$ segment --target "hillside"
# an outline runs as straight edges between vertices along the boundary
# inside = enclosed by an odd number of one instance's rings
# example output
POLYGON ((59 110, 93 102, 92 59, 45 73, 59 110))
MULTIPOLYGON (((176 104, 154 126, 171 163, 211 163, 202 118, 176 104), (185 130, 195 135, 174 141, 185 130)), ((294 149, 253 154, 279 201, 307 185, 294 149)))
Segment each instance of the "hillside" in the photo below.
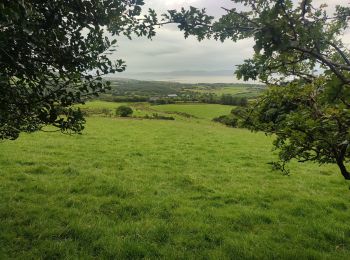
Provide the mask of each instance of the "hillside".
POLYGON ((166 96, 170 94, 185 95, 200 93, 204 94, 209 93, 218 95, 227 94, 239 95, 246 94, 250 97, 256 97, 265 88, 264 85, 254 84, 244 84, 240 83, 235 84, 215 83, 209 84, 211 83, 187 84, 174 82, 160 81, 144 81, 129 79, 105 79, 111 81, 111 89, 106 93, 115 96, 142 96, 147 98, 156 96, 161 97, 166 96))
MULTIPOLYGON (((347 259, 350 253, 350 228, 348 224, 350 192, 334 166, 319 167, 313 164, 291 164, 292 176, 284 176, 272 170, 268 162, 275 160, 274 154, 270 152, 272 139, 260 133, 254 134, 245 130, 228 128, 210 121, 210 117, 221 114, 230 106, 210 105, 168 105, 150 107, 160 113, 174 113, 175 121, 126 119, 93 114, 105 106, 112 110, 120 105, 115 103, 96 102, 86 104, 92 112, 87 121, 87 127, 83 134, 70 136, 57 133, 37 133, 29 135, 24 134, 16 141, 2 143, 2 151, 0 155, 0 259, 51 259, 55 258, 92 259, 155 259, 347 259), (177 111, 192 114, 194 118, 182 117, 177 111)), ((149 113, 148 108, 130 104, 142 114, 149 113)))

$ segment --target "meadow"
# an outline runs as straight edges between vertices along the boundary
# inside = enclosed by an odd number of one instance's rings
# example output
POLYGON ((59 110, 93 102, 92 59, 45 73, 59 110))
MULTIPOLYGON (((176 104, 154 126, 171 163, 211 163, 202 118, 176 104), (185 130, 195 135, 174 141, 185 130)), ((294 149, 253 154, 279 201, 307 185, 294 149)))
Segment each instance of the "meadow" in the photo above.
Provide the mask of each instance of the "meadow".
POLYGON ((155 98, 166 100, 168 95, 177 94, 176 101, 180 101, 187 102, 191 101, 209 103, 219 103, 223 95, 229 95, 238 98, 244 98, 253 99, 260 95, 265 88, 265 86, 260 84, 222 83, 202 83, 194 84, 160 81, 145 81, 126 79, 109 79, 111 83, 111 89, 106 91, 107 92, 99 96, 100 100, 112 102, 146 102, 155 98), (207 98, 209 94, 212 96, 212 100, 208 102, 207 98))
MULTIPOLYGON (((228 113, 233 107, 217 105, 183 105, 145 106, 130 104, 142 114, 157 111, 168 114, 173 112, 176 120, 170 121, 129 118, 118 118, 97 113, 88 117, 86 128, 82 135, 66 135, 58 133, 46 133, 22 134, 18 140, 0 143, 0 259, 220 259, 350 259, 350 190, 334 165, 320 166, 310 163, 300 164, 293 161, 290 166, 291 176, 285 176, 273 170, 268 163, 276 159, 276 154, 271 151, 273 137, 268 137, 261 133, 252 133, 246 130, 229 128, 211 121, 211 117, 228 113), (193 118, 184 117, 175 112, 191 114, 193 118)), ((119 104, 98 101, 85 105, 91 111, 106 109, 114 110, 119 104)))
POLYGON ((158 111, 162 112, 173 113, 179 112, 188 114, 199 119, 205 119, 209 121, 215 117, 217 117, 221 115, 225 115, 230 113, 233 108, 233 106, 227 106, 216 104, 206 104, 190 103, 186 103, 184 104, 173 104, 153 106, 151 108, 158 111))
POLYGON ((227 94, 238 97, 241 97, 254 98, 260 94, 263 90, 265 86, 257 85, 251 85, 243 84, 245 85, 233 84, 231 85, 227 84, 219 85, 199 86, 195 86, 186 90, 197 93, 207 94, 211 94, 219 96, 227 94))
POLYGON ((249 89, 245 86, 235 86, 227 87, 227 86, 212 88, 198 86, 198 87, 191 89, 189 89, 190 91, 202 93, 211 93, 219 95, 226 94, 231 94, 233 95, 247 93, 249 92, 249 89))

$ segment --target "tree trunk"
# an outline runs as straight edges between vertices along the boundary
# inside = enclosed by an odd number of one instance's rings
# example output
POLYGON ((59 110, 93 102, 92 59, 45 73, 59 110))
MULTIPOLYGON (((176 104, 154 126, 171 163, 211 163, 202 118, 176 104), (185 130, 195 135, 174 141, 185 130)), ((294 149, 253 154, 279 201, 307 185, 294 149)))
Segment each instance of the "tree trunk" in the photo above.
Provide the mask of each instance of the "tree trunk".
POLYGON ((337 164, 341 172, 341 173, 345 179, 346 180, 350 180, 350 174, 347 170, 344 164, 342 159, 337 159, 337 164))

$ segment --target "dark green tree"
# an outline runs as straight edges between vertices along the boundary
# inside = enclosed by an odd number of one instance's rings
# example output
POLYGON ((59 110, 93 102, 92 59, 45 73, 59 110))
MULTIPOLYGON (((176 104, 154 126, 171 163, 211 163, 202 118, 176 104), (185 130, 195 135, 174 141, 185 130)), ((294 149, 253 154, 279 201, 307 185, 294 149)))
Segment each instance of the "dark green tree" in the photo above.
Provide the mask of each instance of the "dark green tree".
POLYGON ((121 72, 125 70, 125 63, 121 60, 113 62, 106 56, 114 50, 116 40, 111 40, 106 36, 108 31, 112 36, 125 35, 129 37, 133 34, 150 37, 154 36, 154 28, 149 25, 155 23, 155 15, 152 10, 141 21, 139 18, 144 0, 92 0, 88 1, 78 0, 25 0, 1 0, 0 5, 0 139, 16 139, 21 132, 30 132, 38 130, 47 125, 52 125, 64 132, 80 132, 83 128, 84 119, 79 109, 72 108, 73 104, 82 103, 89 97, 104 91, 108 86, 108 82, 104 82, 100 76, 110 73, 121 72))
POLYGON ((116 115, 122 117, 128 117, 132 115, 133 113, 133 112, 132 108, 122 105, 124 106, 119 106, 116 110, 116 115))
POLYGON ((192 7, 188 10, 183 9, 179 11, 172 10, 165 14, 163 23, 177 23, 180 30, 184 31, 186 37, 193 35, 199 39, 212 38, 222 41, 229 40, 236 41, 252 37, 255 41, 254 50, 254 56, 238 66, 235 73, 239 79, 250 80, 258 80, 274 86, 247 109, 237 109, 234 114, 245 118, 245 125, 253 130, 258 130, 277 135, 275 143, 276 148, 280 149, 280 157, 282 164, 294 158, 300 161, 315 161, 321 163, 337 163, 345 179, 350 179, 350 175, 345 166, 350 156, 350 52, 344 44, 341 37, 349 27, 350 15, 350 6, 336 6, 334 14, 330 15, 326 12, 327 5, 315 6, 312 0, 302 0, 297 3, 291 0, 232 0, 231 2, 244 5, 243 12, 235 8, 225 9, 226 14, 216 20, 212 16, 208 16, 205 10, 200 10, 192 7))
POLYGON ((242 125, 254 131, 263 131, 269 134, 277 136, 274 142, 275 148, 279 150, 279 154, 280 162, 274 164, 280 169, 285 170, 285 164, 292 159, 296 159, 300 162, 315 161, 321 164, 330 163, 334 163, 338 165, 341 173, 346 180, 350 180, 350 174, 346 167, 346 163, 350 161, 350 151, 349 147, 350 133, 350 113, 341 102, 330 104, 326 84, 330 84, 322 77, 310 83, 296 81, 284 86, 272 86, 248 108, 239 108, 232 111, 236 118, 241 120, 242 125))

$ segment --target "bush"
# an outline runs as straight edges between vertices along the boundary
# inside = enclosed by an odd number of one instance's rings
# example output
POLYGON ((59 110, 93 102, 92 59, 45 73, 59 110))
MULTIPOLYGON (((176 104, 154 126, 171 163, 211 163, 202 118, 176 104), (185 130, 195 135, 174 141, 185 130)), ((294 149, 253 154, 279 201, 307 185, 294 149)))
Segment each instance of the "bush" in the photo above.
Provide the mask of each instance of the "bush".
POLYGON ((232 115, 224 115, 213 119, 214 122, 218 122, 231 127, 237 127, 238 123, 238 119, 232 115))
POLYGON ((248 99, 245 97, 240 97, 234 96, 230 94, 225 94, 221 96, 220 101, 219 103, 225 105, 243 106, 243 107, 248 105, 248 99))
POLYGON ((104 108, 101 110, 102 114, 104 114, 106 116, 110 116, 111 114, 111 110, 106 108, 104 108))
POLYGON ((133 112, 132 108, 131 108, 127 106, 119 106, 116 110, 116 115, 122 117, 128 117, 132 115, 133 113, 133 112))
POLYGON ((164 120, 175 120, 175 118, 171 116, 166 116, 160 115, 157 113, 153 113, 153 117, 152 117, 153 119, 164 120))

